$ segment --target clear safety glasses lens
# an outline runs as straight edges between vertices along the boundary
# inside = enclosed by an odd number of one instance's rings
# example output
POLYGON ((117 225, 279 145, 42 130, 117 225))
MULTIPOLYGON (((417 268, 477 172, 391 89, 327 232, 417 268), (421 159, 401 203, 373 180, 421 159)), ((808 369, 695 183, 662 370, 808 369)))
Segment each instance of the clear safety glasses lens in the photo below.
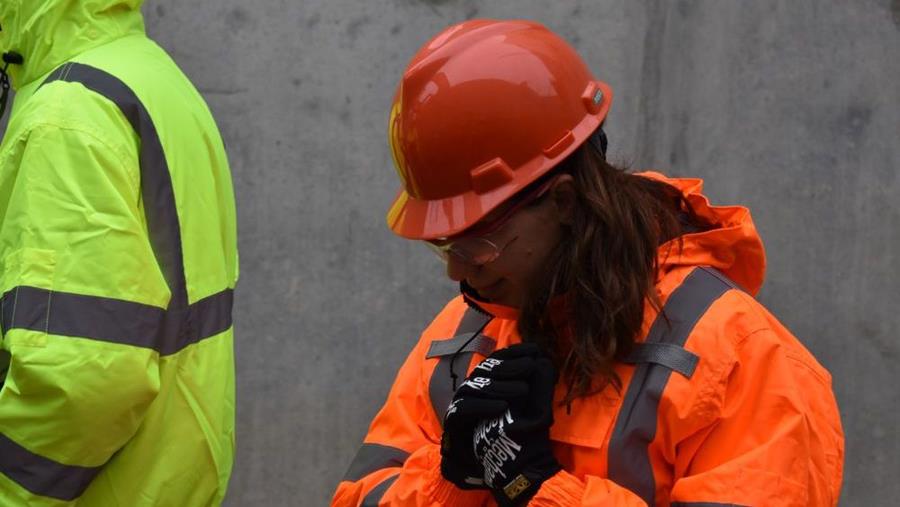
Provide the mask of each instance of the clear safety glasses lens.
POLYGON ((496 259, 500 253, 499 247, 494 243, 484 238, 463 238, 446 244, 437 244, 426 241, 426 245, 446 263, 451 256, 460 261, 469 265, 480 266, 488 263, 496 259))

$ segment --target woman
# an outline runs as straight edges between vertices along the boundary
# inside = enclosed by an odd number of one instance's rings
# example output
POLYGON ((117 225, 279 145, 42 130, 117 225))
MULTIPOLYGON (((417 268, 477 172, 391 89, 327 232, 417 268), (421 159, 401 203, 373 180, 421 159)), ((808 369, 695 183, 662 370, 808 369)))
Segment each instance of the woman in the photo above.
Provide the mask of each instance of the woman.
POLYGON ((529 22, 477 20, 450 27, 426 44, 411 62, 400 83, 390 119, 391 142, 403 189, 388 214, 389 227, 401 237, 426 241, 446 262, 447 274, 462 290, 431 323, 399 372, 395 384, 333 500, 335 506, 376 505, 836 505, 842 474, 843 436, 828 373, 782 325, 752 298, 762 285, 765 262, 762 244, 746 208, 710 206, 697 179, 671 179, 657 173, 631 174, 608 163, 602 125, 613 97, 609 87, 594 77, 571 47, 541 25, 529 22))

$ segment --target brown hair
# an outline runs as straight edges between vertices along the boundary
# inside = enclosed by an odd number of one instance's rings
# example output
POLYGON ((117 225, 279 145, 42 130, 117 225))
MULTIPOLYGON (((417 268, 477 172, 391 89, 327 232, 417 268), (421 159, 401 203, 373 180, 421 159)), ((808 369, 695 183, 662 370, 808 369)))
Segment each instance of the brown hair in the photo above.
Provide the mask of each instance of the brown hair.
POLYGON ((610 383, 619 391, 621 383, 613 368, 614 362, 630 351, 641 328, 646 300, 659 310, 660 304, 654 287, 658 269, 658 246, 682 235, 686 229, 703 230, 710 226, 699 217, 679 190, 661 181, 632 174, 607 162, 601 153, 589 143, 585 143, 551 173, 562 171, 572 175, 576 194, 573 222, 563 233, 563 238, 550 254, 546 268, 530 289, 522 308, 518 326, 524 340, 536 342, 549 352, 568 387, 565 403, 601 390, 610 383), (560 337, 549 311, 551 298, 561 295, 565 298, 567 333, 560 337))

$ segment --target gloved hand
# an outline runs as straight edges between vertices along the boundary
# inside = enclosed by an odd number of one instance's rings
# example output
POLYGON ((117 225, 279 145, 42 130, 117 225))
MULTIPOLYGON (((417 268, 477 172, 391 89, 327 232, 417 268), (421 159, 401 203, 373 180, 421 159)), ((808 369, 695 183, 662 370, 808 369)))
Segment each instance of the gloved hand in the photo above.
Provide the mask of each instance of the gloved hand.
POLYGON ((511 407, 524 407, 528 402, 529 387, 528 380, 535 370, 535 360, 540 350, 535 344, 518 344, 495 352, 475 367, 472 372, 456 391, 444 417, 441 451, 441 470, 443 477, 462 489, 488 489, 483 480, 484 474, 480 459, 475 456, 473 445, 474 427, 484 420, 497 418, 511 407))
POLYGON ((550 359, 542 355, 534 360, 534 367, 528 383, 529 395, 526 404, 511 404, 504 414, 496 418, 480 422, 476 427, 472 442, 476 455, 483 467, 485 484, 490 488, 495 499, 500 507, 523 505, 539 490, 543 482, 557 473, 562 468, 553 455, 548 432, 553 422, 553 396, 556 379, 556 372, 550 359))

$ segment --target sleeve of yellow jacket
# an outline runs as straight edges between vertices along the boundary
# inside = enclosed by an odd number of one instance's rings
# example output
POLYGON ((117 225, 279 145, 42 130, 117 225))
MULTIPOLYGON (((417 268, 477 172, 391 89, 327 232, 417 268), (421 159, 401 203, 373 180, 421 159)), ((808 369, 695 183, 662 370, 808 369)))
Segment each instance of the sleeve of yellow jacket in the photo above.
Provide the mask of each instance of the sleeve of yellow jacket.
MULTIPOLYGON (((148 242, 141 204, 135 136, 117 111, 82 88, 63 84, 41 90, 49 113, 17 139, 7 140, 0 165, 0 264, 0 282, 4 296, 2 348, 11 361, 0 395, 0 505, 58 506, 76 504, 72 491, 82 491, 107 461, 134 435, 159 388, 158 354, 152 350, 84 336, 54 334, 49 323, 54 321, 54 299, 63 296, 106 298, 163 307, 168 297, 148 242)), ((94 322, 80 321, 78 314, 64 317, 87 336, 94 322)), ((110 313, 109 320, 124 317, 110 313)))
POLYGON ((427 391, 435 360, 426 360, 426 350, 432 338, 447 338, 440 335, 440 329, 454 329, 465 308, 457 299, 449 305, 428 328, 399 371, 385 404, 374 419, 361 447, 343 480, 339 484, 332 501, 332 507, 350 507, 384 505, 413 507, 461 505, 459 506, 484 506, 490 497, 488 491, 462 491, 441 476, 439 443, 442 431, 427 391))
MULTIPOLYGON (((674 472, 668 500, 674 505, 820 506, 837 505, 842 474, 843 436, 828 373, 773 319, 770 326, 747 335, 724 338, 729 343, 710 355, 712 378, 695 384, 696 401, 684 413, 674 409, 659 425, 678 429, 668 434, 685 435, 670 443, 666 450, 674 460, 674 466, 665 463, 661 467, 674 472), (710 421, 701 427, 694 427, 691 418, 710 421)), ((529 504, 533 507, 594 506, 646 506, 642 499, 607 479, 589 476, 582 479, 562 471, 546 482, 529 504)))

